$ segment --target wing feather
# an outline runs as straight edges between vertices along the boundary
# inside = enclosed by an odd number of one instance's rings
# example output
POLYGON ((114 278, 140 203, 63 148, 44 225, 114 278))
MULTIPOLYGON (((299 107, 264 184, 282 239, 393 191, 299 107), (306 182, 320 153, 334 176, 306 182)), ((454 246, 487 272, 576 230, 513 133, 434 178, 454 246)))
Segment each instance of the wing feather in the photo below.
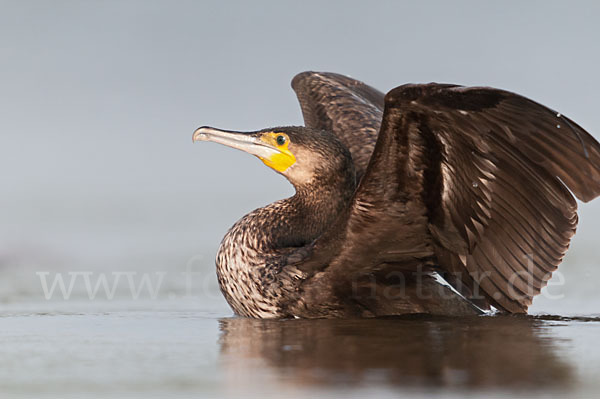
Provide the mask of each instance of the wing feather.
POLYGON ((295 76, 292 81, 292 86, 298 97, 306 126, 333 132, 350 151, 352 156, 359 181, 364 173, 376 142, 382 118, 384 103, 384 94, 373 88, 361 82, 345 76, 333 73, 317 72, 304 72, 295 76))
MULTIPOLYGON (((600 144, 573 121, 550 109, 516 94, 491 88, 468 88, 451 85, 401 85, 387 94, 379 136, 362 180, 347 211, 330 230, 315 242, 312 260, 306 264, 337 277, 367 271, 383 262, 391 263, 419 259, 423 265, 433 263, 455 281, 467 285, 474 301, 481 290, 485 301, 509 312, 525 312, 533 299, 547 283, 563 258, 577 225, 577 204, 571 193, 586 202, 600 195, 600 144)), ((377 112, 368 115, 375 119, 377 112)))

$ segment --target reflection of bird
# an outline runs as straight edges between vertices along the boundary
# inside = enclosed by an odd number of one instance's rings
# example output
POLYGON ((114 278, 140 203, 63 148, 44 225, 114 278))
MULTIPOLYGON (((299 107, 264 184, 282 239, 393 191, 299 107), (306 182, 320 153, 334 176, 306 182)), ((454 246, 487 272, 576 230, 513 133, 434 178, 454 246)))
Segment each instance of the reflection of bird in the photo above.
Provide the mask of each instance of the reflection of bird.
POLYGON ((600 145, 584 130, 568 118, 517 94, 490 88, 469 88, 444 84, 403 85, 385 95, 362 83, 337 74, 306 72, 295 77, 292 84, 300 100, 306 127, 279 127, 244 133, 201 127, 194 134, 194 141, 213 141, 256 155, 268 166, 285 176, 294 186, 297 194, 247 214, 228 231, 216 256, 220 287, 236 313, 254 317, 367 317, 408 313, 471 314, 493 307, 509 312, 525 312, 561 261, 577 224, 576 203, 567 187, 583 202, 600 195, 600 145))
POLYGON ((575 383, 573 364, 560 353, 572 344, 569 340, 550 338, 555 323, 531 318, 510 316, 450 318, 412 316, 395 319, 363 320, 296 320, 282 321, 233 318, 221 320, 221 363, 226 374, 230 373, 238 385, 245 387, 253 383, 266 385, 276 382, 279 388, 317 385, 370 386, 384 387, 388 385, 407 387, 442 387, 487 389, 496 388, 504 390, 565 388, 575 383))

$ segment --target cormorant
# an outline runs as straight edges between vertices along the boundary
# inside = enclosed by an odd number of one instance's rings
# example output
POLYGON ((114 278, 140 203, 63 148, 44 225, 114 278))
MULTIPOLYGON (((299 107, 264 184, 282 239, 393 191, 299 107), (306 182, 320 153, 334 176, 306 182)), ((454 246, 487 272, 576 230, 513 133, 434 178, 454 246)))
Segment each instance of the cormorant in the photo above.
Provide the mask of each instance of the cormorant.
POLYGON ((201 127, 194 132, 193 141, 212 141, 253 154, 290 181, 297 193, 247 214, 227 232, 216 257, 218 284, 236 314, 259 318, 377 317, 416 313, 451 315, 480 314, 489 310, 523 314, 560 264, 578 223, 574 195, 585 203, 600 195, 600 144, 583 129, 565 116, 520 95, 489 87, 466 87, 449 84, 405 84, 384 94, 362 82, 334 73, 303 72, 291 81, 302 109, 306 127, 276 127, 253 132, 237 132, 201 127))

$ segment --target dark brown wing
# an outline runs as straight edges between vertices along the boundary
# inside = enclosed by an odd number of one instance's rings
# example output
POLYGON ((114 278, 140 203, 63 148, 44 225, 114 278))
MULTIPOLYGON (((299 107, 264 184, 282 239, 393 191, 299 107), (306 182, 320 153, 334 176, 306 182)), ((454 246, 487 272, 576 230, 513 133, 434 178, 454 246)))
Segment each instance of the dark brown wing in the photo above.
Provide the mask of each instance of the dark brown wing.
POLYGON ((561 262, 577 225, 576 202, 565 186, 584 202, 600 195, 600 145, 586 132, 571 120, 539 104, 513 93, 489 88, 467 88, 448 85, 402 85, 388 93, 380 134, 366 173, 347 212, 337 225, 316 241, 312 258, 304 265, 309 268, 320 268, 336 280, 340 276, 377 268, 381 263, 407 262, 412 258, 432 262, 476 290, 480 288, 487 299, 508 312, 524 312, 561 262))
POLYGON ((361 82, 339 74, 315 72, 304 72, 295 76, 292 81, 292 86, 298 97, 306 126, 333 132, 351 152, 359 180, 364 173, 376 142, 383 114, 384 100, 384 94, 361 82))

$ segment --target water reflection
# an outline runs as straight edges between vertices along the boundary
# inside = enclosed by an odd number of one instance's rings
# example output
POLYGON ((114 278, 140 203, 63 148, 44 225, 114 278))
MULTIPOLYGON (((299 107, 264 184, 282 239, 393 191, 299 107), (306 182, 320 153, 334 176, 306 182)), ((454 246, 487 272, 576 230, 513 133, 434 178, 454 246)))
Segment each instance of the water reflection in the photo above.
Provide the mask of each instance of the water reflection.
POLYGON ((266 374, 286 383, 305 385, 315 384, 344 385, 386 384, 422 387, 468 387, 513 389, 530 388, 566 387, 572 382, 573 371, 570 364, 557 354, 558 347, 565 344, 564 340, 557 340, 550 335, 551 322, 528 317, 434 318, 416 317, 397 319, 359 320, 304 320, 266 321, 235 318, 221 320, 221 362, 225 371, 237 379, 258 380, 266 374))

